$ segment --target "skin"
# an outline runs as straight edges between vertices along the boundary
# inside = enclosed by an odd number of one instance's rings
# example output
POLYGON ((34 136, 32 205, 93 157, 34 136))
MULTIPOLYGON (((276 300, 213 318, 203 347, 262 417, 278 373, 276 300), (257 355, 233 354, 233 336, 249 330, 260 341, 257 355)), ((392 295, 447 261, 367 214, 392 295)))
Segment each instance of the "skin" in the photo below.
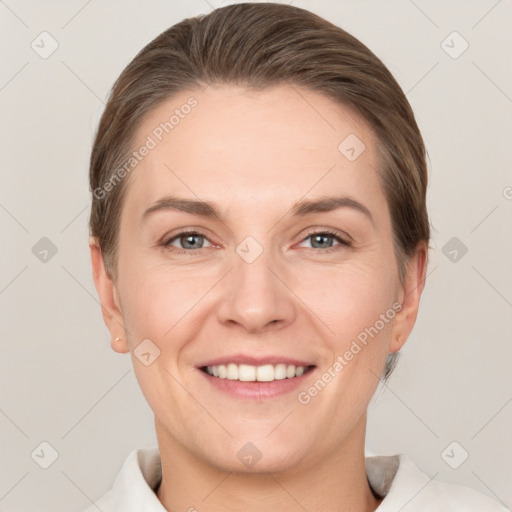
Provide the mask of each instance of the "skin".
POLYGON ((131 352, 140 387, 153 411, 164 477, 156 495, 168 510, 197 510, 364 511, 375 510, 380 502, 367 483, 364 465, 364 447, 367 406, 378 384, 388 353, 400 350, 414 326, 424 284, 427 248, 423 242, 408 263, 406 280, 400 284, 393 246, 390 213, 377 176, 378 161, 375 135, 356 113, 319 94, 282 85, 255 92, 231 85, 211 86, 202 91, 187 91, 166 101, 147 115, 137 133, 138 148, 155 127, 193 95, 199 103, 140 163, 130 175, 119 230, 118 276, 115 282, 107 275, 96 239, 90 242, 94 278, 115 352, 131 352), (231 397, 214 388, 196 366, 203 361, 232 354, 288 356, 312 362, 317 368, 306 376, 298 390, 273 399, 247 400, 231 397), (307 390, 364 329, 373 325, 397 301, 403 308, 306 406, 298 403, 297 392, 307 390), (171 209, 155 212, 142 221, 143 212, 165 195, 215 203, 223 216, 222 221, 171 209), (373 219, 350 207, 298 217, 290 214, 294 202, 325 196, 349 196, 367 207, 373 219), (352 163, 337 148, 349 134, 355 134, 367 147, 352 163), (248 264, 235 250, 248 235, 254 238, 264 251, 254 262, 248 264), (160 350, 160 355, 147 367, 132 352, 146 338, 160 350), (236 454, 249 441, 263 454, 253 467, 245 467, 236 454), (350 248, 329 235, 318 244, 310 234, 334 229, 340 237, 353 239, 350 248), (187 247, 187 240, 176 236, 187 227, 204 232, 187 247))

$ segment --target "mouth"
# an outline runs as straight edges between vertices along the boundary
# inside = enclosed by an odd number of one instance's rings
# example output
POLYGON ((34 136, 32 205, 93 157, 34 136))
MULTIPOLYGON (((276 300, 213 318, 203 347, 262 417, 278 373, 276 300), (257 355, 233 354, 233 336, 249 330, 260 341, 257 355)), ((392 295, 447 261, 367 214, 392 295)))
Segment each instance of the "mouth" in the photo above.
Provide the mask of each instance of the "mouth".
POLYGON ((204 376, 204 381, 209 388, 235 399, 245 401, 267 401, 296 392, 298 388, 305 385, 305 379, 308 379, 318 366, 302 361, 276 357, 256 359, 243 356, 233 358, 229 361, 221 360, 210 361, 198 367, 200 374, 204 376))
POLYGON ((316 366, 312 365, 303 366, 283 363, 273 364, 256 365, 229 363, 227 364, 211 365, 200 367, 200 370, 212 377, 220 379, 226 379, 232 381, 249 382, 271 382, 300 377, 312 370, 316 366))

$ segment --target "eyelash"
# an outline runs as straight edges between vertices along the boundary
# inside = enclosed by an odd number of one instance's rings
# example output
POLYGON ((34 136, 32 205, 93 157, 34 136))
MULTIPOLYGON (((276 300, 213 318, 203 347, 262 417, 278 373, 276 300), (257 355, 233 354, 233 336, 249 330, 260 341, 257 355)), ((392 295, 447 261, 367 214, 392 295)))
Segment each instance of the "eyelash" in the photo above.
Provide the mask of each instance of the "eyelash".
MULTIPOLYGON (((352 247, 352 242, 341 237, 336 231, 328 229, 323 230, 311 231, 301 240, 301 243, 310 238, 316 235, 327 235, 333 237, 340 244, 338 245, 323 249, 319 248, 309 248, 317 253, 330 253, 339 250, 343 248, 352 247)), ((190 256, 193 256, 202 249, 180 249, 169 245, 175 240, 188 235, 198 235, 207 239, 206 234, 198 230, 191 230, 187 231, 184 231, 177 234, 163 242, 162 245, 176 254, 186 254, 190 256)))

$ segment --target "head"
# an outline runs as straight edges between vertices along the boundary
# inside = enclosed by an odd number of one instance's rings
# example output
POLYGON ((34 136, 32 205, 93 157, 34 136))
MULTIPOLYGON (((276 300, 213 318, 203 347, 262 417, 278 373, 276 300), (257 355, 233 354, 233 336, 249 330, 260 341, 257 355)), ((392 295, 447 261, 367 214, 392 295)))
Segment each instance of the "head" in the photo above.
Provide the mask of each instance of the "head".
POLYGON ((92 262, 104 317, 117 352, 132 352, 135 371, 143 392, 155 414, 158 429, 195 454, 228 469, 241 468, 235 453, 249 441, 265 454, 261 468, 281 469, 326 453, 345 442, 365 419, 365 410, 381 376, 387 377, 415 322, 425 274, 429 236, 426 202, 427 175, 424 143, 405 95, 386 67, 367 47, 342 29, 303 9, 279 4, 237 4, 176 24, 148 44, 128 65, 114 85, 98 129, 91 156, 90 184, 93 197, 90 224, 92 262), (277 398, 244 401, 233 396, 221 401, 224 392, 211 385, 204 367, 247 356, 257 358, 270 356, 309 364, 296 389, 277 398), (292 410, 294 414, 269 436, 270 431, 292 410), (138 350, 150 354, 143 363, 138 350))

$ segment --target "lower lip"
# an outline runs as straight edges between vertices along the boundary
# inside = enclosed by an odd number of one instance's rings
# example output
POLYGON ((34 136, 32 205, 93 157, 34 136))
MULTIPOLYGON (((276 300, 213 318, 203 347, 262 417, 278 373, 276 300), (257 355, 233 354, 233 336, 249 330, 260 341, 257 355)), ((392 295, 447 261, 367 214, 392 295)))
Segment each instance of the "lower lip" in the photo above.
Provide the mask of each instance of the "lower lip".
POLYGON ((235 380, 223 379, 209 375, 202 370, 198 370, 207 380, 215 388, 236 398, 262 400, 275 398, 291 392, 304 385, 304 381, 314 372, 315 367, 300 376, 267 382, 247 382, 235 380))

